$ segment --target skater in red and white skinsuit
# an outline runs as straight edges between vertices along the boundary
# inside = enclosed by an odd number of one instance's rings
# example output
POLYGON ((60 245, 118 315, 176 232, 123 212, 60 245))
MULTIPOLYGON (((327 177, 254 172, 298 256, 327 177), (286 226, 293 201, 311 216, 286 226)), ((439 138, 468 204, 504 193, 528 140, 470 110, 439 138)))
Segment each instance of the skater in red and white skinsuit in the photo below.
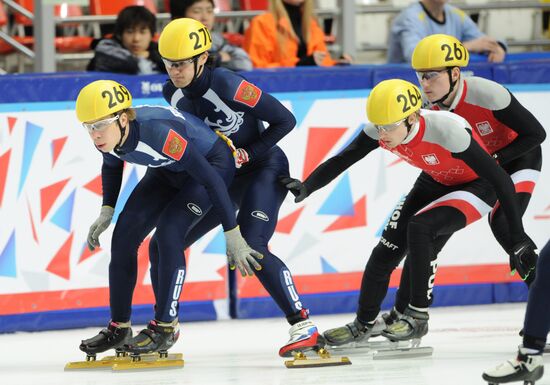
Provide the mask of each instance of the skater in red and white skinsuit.
POLYGON ((350 166, 378 147, 388 150, 423 171, 400 207, 399 223, 388 223, 377 246, 373 250, 363 275, 357 317, 352 323, 325 332, 324 336, 331 345, 339 345, 367 338, 380 332, 375 321, 388 288, 391 273, 406 255, 410 263, 410 299, 401 319, 388 326, 382 334, 393 340, 410 340, 420 338, 428 332, 428 308, 431 301, 434 277, 437 269, 437 255, 441 246, 452 234, 479 219, 490 211, 498 199, 506 216, 512 250, 521 250, 522 255, 533 255, 535 246, 523 229, 520 212, 515 199, 512 180, 487 152, 478 136, 463 118, 450 112, 421 110, 421 95, 417 87, 406 81, 394 79, 379 83, 372 91, 367 102, 367 115, 370 122, 342 152, 322 164, 303 182, 290 178, 283 181, 299 202, 334 179, 350 166))
MULTIPOLYGON (((435 34, 422 39, 416 47, 412 57, 412 64, 431 109, 436 110, 450 111, 466 119, 490 153, 510 176, 514 184, 521 215, 526 211, 538 178, 542 164, 542 155, 541 144, 546 136, 545 130, 537 119, 504 87, 493 81, 478 77, 464 77, 461 72, 461 68, 467 66, 469 59, 469 52, 454 36, 435 34)), ((488 217, 493 235, 508 255, 512 255, 512 246, 507 221, 498 201, 488 217)), ((392 314, 397 315, 403 312, 409 301, 409 266, 405 265, 392 314)), ((535 280, 536 260, 534 258, 528 268, 520 272, 520 276, 528 286, 535 280)), ((512 271, 517 270, 510 256, 510 267, 512 271)), ((443 247, 444 239, 439 246, 443 247)))

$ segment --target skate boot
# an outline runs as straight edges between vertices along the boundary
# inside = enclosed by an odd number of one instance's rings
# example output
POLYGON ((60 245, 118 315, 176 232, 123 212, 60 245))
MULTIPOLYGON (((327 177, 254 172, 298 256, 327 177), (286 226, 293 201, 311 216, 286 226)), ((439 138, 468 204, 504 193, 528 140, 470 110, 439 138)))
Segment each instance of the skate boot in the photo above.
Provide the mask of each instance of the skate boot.
POLYGON ((521 347, 516 358, 505 362, 490 370, 485 371, 481 377, 491 385, 513 382, 524 381, 524 385, 534 385, 536 381, 540 379, 543 375, 544 370, 542 354, 523 354, 521 347))
POLYGON ((408 307, 400 318, 387 327, 381 334, 394 343, 387 348, 380 349, 372 358, 377 360, 407 357, 418 357, 431 356, 433 353, 433 347, 420 347, 421 338, 428 333, 428 321, 429 317, 428 313, 414 310, 408 307))
POLYGON ((133 355, 137 355, 158 352, 165 352, 172 347, 179 337, 179 324, 177 320, 168 323, 164 323, 156 320, 151 320, 145 329, 142 330, 125 345, 125 350, 133 355))
POLYGON ((328 351, 324 350, 325 342, 324 337, 318 333, 318 330, 311 320, 306 319, 291 326, 289 331, 290 337, 289 341, 279 350, 280 357, 294 357, 293 361, 285 361, 285 365, 289 368, 297 368, 321 366, 347 365, 351 363, 347 357, 331 357, 328 351), (315 359, 308 359, 304 353, 313 351, 321 358, 315 359))
POLYGON ((100 331, 99 334, 89 339, 83 340, 79 346, 80 350, 86 353, 86 361, 70 362, 65 366, 65 370, 97 368, 109 368, 117 361, 125 359, 125 353, 124 346, 132 337, 132 330, 129 323, 118 323, 110 320, 108 327, 100 331), (114 348, 117 356, 107 356, 98 361, 96 357, 97 353, 101 353, 114 348))
POLYGON ((118 352, 123 352, 124 350, 123 346, 132 338, 132 330, 129 325, 129 323, 124 324, 111 321, 110 322, 107 328, 101 330, 98 335, 89 339, 83 340, 79 346, 80 350, 86 353, 88 357, 95 357, 97 353, 101 353, 114 348, 118 352))
POLYGON ((326 330, 323 334, 326 341, 329 346, 336 346, 349 345, 355 342, 354 347, 359 343, 363 341, 367 341, 369 338, 379 336, 386 327, 386 325, 383 318, 379 317, 372 323, 367 323, 365 324, 357 318, 352 322, 340 327, 326 330))
POLYGON ((381 316, 375 319, 375 321, 371 323, 364 323, 357 318, 352 322, 340 327, 327 330, 323 334, 327 343, 331 347, 339 347, 343 346, 352 348, 367 347, 371 344, 368 340, 371 338, 380 336, 383 330, 398 320, 403 315, 393 308, 389 313, 385 313, 381 316))
POLYGON ((325 340, 318 332, 317 328, 310 319, 306 319, 295 324, 289 329, 290 339, 279 351, 279 355, 282 357, 292 357, 292 353, 295 352, 318 351, 325 346, 325 340))
POLYGON ((134 337, 127 342, 124 346, 125 351, 131 354, 131 361, 118 364, 113 366, 113 370, 119 370, 162 367, 183 367, 184 362, 180 353, 172 354, 168 354, 167 350, 175 344, 179 337, 179 324, 177 319, 171 322, 166 323, 155 320, 150 321, 146 328, 142 330, 134 337))
POLYGON ((381 334, 390 340, 399 341, 419 339, 428 333, 428 322, 429 316, 427 312, 421 312, 407 307, 403 315, 398 321, 387 327, 387 329, 381 334))

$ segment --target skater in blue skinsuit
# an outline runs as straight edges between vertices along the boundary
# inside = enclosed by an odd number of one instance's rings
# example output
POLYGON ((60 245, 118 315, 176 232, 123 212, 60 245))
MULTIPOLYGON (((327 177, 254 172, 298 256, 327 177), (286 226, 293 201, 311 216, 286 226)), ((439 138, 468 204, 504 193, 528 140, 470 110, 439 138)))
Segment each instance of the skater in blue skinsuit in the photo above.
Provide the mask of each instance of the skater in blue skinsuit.
MULTIPOLYGON (((482 378, 492 384, 496 384, 520 381, 533 384, 542 377, 544 370, 542 354, 545 348, 547 336, 550 330, 550 241, 548 241, 540 253, 537 264, 537 272, 536 277, 529 290, 529 294, 523 329, 523 343, 519 346, 517 357, 507 361, 492 369, 484 372, 482 378)), ((515 261, 516 269, 525 269, 529 266, 521 261, 515 261)))
MULTIPOLYGON (((254 273, 285 315, 290 325, 290 340, 278 351, 281 356, 291 356, 293 352, 316 350, 324 346, 324 340, 311 320, 296 291, 290 271, 284 263, 267 248, 276 227, 279 209, 287 193, 286 189, 279 183, 279 178, 290 175, 287 157, 277 144, 296 124, 294 116, 276 99, 238 74, 223 68, 213 68, 208 61, 208 51, 211 45, 209 32, 203 24, 193 19, 184 18, 171 21, 163 31, 159 40, 159 49, 171 79, 164 85, 163 94, 168 103, 179 110, 191 113, 203 120, 210 127, 209 134, 216 131, 229 138, 234 146, 235 160, 237 171, 229 192, 235 207, 239 209, 237 221, 248 244, 263 255, 261 270, 254 273)), ((219 224, 221 220, 213 213, 209 213, 186 236, 186 246, 191 244, 219 224)), ((155 237, 151 243, 150 254, 155 259, 155 237)))
POLYGON ((109 282, 111 317, 108 327, 92 338, 83 341, 79 348, 90 356, 112 349, 127 351, 134 354, 165 352, 177 341, 179 335, 178 314, 178 302, 186 272, 184 255, 184 235, 211 207, 221 220, 225 233, 229 263, 242 269, 261 268, 255 258, 261 258, 261 254, 251 249, 241 236, 227 188, 234 175, 234 165, 231 151, 227 144, 195 117, 168 107, 146 106, 132 107, 132 98, 126 87, 112 80, 99 80, 89 84, 80 91, 76 104, 77 116, 87 130, 96 148, 102 153, 103 161, 102 170, 103 204, 98 219, 91 225, 87 240, 91 251, 99 246, 99 235, 110 225, 121 185, 124 162, 147 166, 145 175, 133 190, 117 220, 112 237, 109 282), (137 277, 137 250, 142 241, 156 227, 158 257, 152 269, 157 280, 155 315, 146 328, 133 338, 130 324, 132 296, 137 277))

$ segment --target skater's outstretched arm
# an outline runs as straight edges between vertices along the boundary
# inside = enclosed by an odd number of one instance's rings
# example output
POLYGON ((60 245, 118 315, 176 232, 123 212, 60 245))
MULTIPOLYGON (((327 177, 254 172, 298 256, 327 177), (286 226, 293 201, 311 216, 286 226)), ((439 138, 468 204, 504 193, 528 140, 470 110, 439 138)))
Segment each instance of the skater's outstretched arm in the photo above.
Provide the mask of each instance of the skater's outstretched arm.
POLYGON ((286 177, 281 179, 281 183, 295 195, 295 203, 300 202, 315 191, 325 186, 333 180, 353 164, 357 162, 379 146, 378 141, 366 134, 366 131, 361 131, 350 144, 343 149, 340 153, 329 159, 317 167, 303 183, 297 179, 286 177))

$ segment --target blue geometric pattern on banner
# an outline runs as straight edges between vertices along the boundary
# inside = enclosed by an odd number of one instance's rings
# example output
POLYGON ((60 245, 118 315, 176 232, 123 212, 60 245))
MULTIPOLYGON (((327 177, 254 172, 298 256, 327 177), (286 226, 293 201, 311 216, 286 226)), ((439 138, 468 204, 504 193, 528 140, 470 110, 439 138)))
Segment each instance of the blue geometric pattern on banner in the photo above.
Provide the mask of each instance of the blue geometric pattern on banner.
POLYGON ((356 137, 359 133, 359 132, 363 130, 366 125, 366 124, 362 123, 364 124, 360 124, 358 128, 355 131, 348 139, 340 148, 337 152, 339 152, 350 144, 356 137))
POLYGON ((21 173, 19 182, 18 193, 18 197, 21 192, 29 172, 30 166, 37 146, 39 142, 40 137, 43 131, 43 128, 32 123, 28 122, 26 124, 24 141, 22 162, 21 173))
POLYGON ((0 254, 0 276, 12 277, 16 277, 17 274, 16 269, 16 252, 15 233, 15 229, 10 236, 6 245, 3 250, 0 254))
POLYGON ((307 95, 292 100, 292 111, 295 117, 297 122, 296 124, 296 128, 300 128, 312 105, 315 101, 315 96, 311 95, 306 99, 302 99, 302 97, 307 97, 307 95))
POLYGON ((351 190, 349 175, 350 174, 346 173, 343 176, 317 213, 317 214, 324 215, 353 216, 354 214, 353 200, 351 190))
MULTIPOLYGON (((110 313, 109 308, 105 307, 99 308, 88 308, 43 312, 19 314, 0 316, 0 333, 23 331, 60 330, 64 329, 88 327, 105 327, 110 317, 110 313)), ((218 319, 217 313, 212 301, 197 301, 189 302, 180 302, 179 313, 179 319, 181 322, 194 321, 209 321, 218 319)), ((137 325, 146 324, 154 317, 153 305, 136 305, 132 307, 132 322, 137 325)), ((91 334, 96 333, 91 330, 91 334)))
POLYGON ((322 267, 322 271, 325 275, 325 273, 329 274, 332 273, 336 273, 338 272, 325 258, 321 257, 320 256, 321 260, 322 267))
POLYGON ((127 179, 126 183, 120 194, 115 207, 115 212, 111 223, 115 223, 117 221, 118 217, 130 195, 133 190, 138 182, 138 178, 136 168, 134 167, 131 172, 127 179))
POLYGON ((61 206, 57 210, 51 219, 51 222, 68 232, 72 231, 71 230, 72 216, 74 204, 75 194, 76 190, 73 191, 61 206))
POLYGON ((220 230, 204 249, 202 253, 217 254, 225 254, 226 252, 226 247, 225 238, 222 230, 220 230))
POLYGON ((392 213, 393 213, 393 208, 392 210, 383 222, 381 226, 379 228, 376 233, 376 237, 380 237, 382 234, 390 218, 392 213))

